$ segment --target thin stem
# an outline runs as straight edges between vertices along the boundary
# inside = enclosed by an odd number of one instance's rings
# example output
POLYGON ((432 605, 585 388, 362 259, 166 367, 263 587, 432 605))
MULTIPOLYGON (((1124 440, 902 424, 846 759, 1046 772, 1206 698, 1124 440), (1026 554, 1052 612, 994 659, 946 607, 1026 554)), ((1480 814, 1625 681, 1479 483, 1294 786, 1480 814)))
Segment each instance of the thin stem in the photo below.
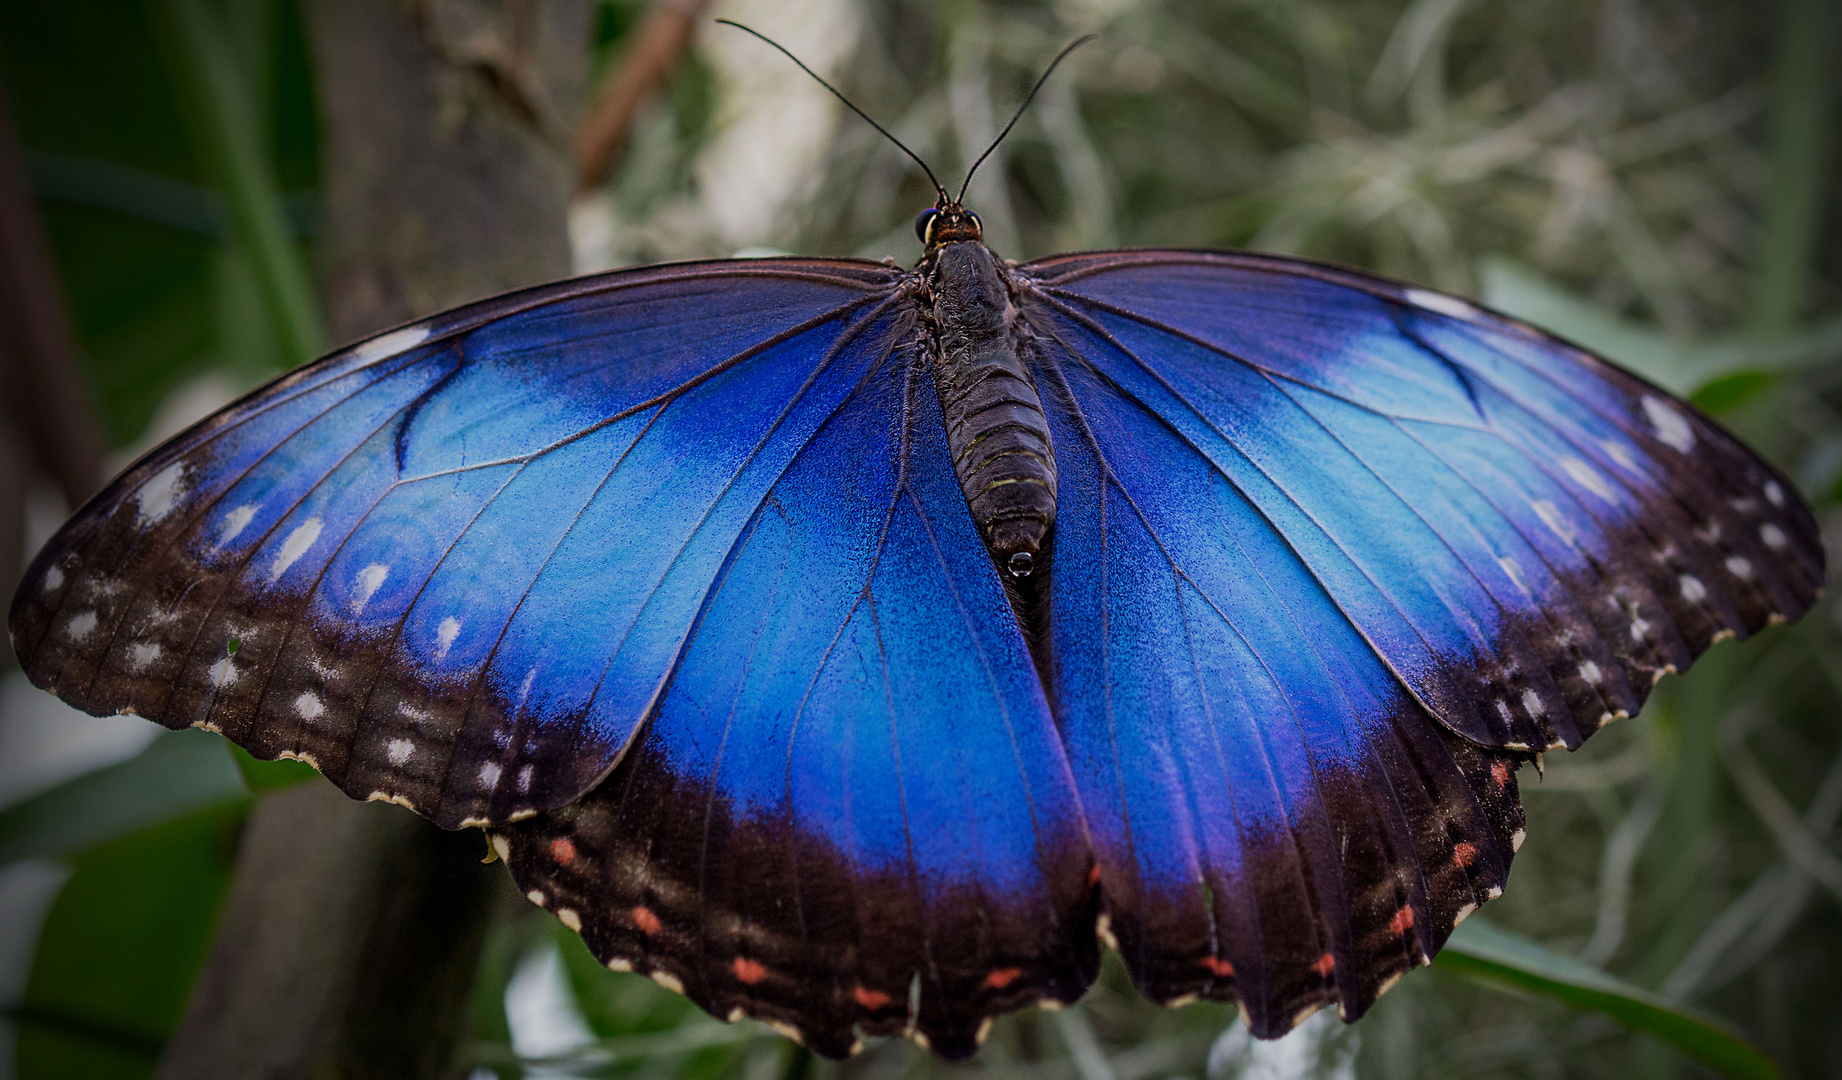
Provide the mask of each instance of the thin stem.
POLYGON ((169 0, 163 6, 196 100, 199 116, 197 131, 208 172, 222 185, 236 238, 249 253, 264 299, 274 319, 289 367, 303 364, 320 354, 322 337, 318 308, 302 254, 292 241, 277 183, 264 156, 244 77, 217 18, 200 0, 169 0))

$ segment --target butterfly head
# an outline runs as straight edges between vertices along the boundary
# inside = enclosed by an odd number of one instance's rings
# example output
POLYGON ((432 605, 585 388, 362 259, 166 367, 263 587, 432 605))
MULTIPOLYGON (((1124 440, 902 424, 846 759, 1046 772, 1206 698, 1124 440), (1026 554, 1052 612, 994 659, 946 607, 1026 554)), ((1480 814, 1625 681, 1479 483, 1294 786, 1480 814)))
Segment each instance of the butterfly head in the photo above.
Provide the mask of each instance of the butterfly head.
POLYGON ((931 253, 944 244, 960 241, 982 242, 982 226, 977 214, 965 209, 957 200, 946 199, 943 194, 941 201, 921 212, 915 220, 915 232, 927 251, 931 253))

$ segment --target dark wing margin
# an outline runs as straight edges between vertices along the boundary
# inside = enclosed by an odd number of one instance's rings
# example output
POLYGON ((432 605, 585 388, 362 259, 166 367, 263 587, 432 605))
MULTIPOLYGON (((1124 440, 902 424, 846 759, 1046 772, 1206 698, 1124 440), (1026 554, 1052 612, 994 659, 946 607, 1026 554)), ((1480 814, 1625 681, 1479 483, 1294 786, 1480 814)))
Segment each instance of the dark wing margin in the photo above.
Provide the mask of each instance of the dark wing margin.
POLYGON ((610 769, 666 675, 716 569, 780 471, 858 383, 909 317, 897 270, 861 262, 780 259, 688 264, 574 280, 484 301, 369 339, 267 385, 147 455, 77 513, 37 556, 13 601, 8 629, 29 678, 85 712, 139 714, 168 726, 218 729, 259 757, 308 760, 354 797, 399 801, 449 827, 502 821, 572 801, 610 769))
POLYGON ((949 1059, 971 1055, 1000 1011, 1076 1001, 1098 971, 1093 866, 1073 779, 1008 599, 956 485, 930 376, 917 349, 879 367, 781 474, 725 562, 655 714, 608 780, 574 804, 491 833, 523 891, 577 930, 610 968, 644 972, 722 1018, 758 1017, 828 1057, 852 1053, 865 1035, 909 1034, 949 1059))

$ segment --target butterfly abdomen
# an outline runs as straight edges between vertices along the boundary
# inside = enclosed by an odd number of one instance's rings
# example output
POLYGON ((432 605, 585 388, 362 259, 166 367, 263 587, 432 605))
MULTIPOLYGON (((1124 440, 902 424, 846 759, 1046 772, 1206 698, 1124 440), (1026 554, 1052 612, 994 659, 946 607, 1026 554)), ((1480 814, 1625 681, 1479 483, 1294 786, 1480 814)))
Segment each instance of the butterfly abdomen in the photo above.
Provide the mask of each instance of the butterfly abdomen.
POLYGON ((955 472, 976 523, 996 561, 1020 575, 1028 573, 1054 525, 1057 471, 1046 419, 1030 370, 1019 354, 1011 325, 1009 297, 990 252, 976 241, 943 244, 935 258, 932 282, 938 345, 937 382, 955 472))

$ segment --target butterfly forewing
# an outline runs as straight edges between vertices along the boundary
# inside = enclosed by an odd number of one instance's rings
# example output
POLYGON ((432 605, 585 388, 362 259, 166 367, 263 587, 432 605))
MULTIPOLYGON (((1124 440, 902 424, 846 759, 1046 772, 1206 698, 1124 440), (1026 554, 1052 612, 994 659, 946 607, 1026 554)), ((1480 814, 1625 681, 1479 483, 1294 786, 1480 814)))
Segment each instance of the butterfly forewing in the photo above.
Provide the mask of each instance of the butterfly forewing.
POLYGON ((894 272, 869 264, 743 262, 616 274, 493 300, 366 343, 264 389, 152 454, 94 500, 42 551, 14 604, 11 625, 24 666, 36 681, 89 712, 134 711, 172 727, 218 727, 260 756, 311 760, 353 796, 401 800, 449 826, 547 808, 576 798, 612 765, 666 674, 724 552, 773 478, 862 375, 876 343, 859 340, 872 312, 889 305, 894 272))
POLYGON ((1082 358, 1104 381, 1155 413, 1270 521, 1400 681, 1449 728, 1481 744, 1519 750, 1576 745, 1606 720, 1634 712, 1660 674, 1681 668, 1715 641, 1801 614, 1821 587, 1822 557, 1814 520, 1775 471, 1693 410, 1590 355, 1462 301, 1316 265, 1248 255, 1140 252, 1061 257, 1025 268, 1045 320, 1062 320, 1086 336, 1082 358))

